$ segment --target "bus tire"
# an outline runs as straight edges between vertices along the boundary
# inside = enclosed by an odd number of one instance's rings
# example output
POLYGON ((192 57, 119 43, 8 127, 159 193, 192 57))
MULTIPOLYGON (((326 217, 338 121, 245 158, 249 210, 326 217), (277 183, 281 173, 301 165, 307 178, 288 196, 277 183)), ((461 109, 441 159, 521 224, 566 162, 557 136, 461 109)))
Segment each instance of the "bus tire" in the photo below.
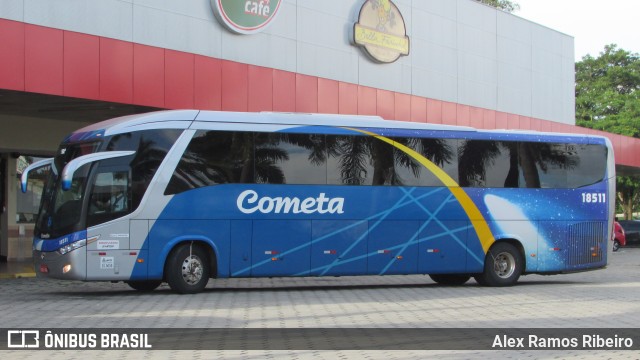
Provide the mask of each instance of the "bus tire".
POLYGON ((201 292, 207 284, 210 274, 210 267, 207 252, 198 245, 192 242, 180 245, 174 249, 168 257, 165 266, 165 276, 169 285, 172 290, 182 294, 189 294, 201 292))
POLYGON ((160 280, 148 280, 146 281, 128 281, 127 284, 132 288, 138 291, 143 292, 150 292, 154 290, 161 285, 162 281, 160 280))
POLYGON ((479 284, 483 286, 502 287, 515 285, 522 273, 524 266, 524 259, 518 248, 511 244, 504 242, 498 242, 489 250, 486 256, 483 273, 475 275, 474 278, 479 284))
POLYGON ((429 274, 429 277, 435 282, 441 285, 457 286, 462 285, 468 281, 471 277, 470 275, 462 274, 429 274))

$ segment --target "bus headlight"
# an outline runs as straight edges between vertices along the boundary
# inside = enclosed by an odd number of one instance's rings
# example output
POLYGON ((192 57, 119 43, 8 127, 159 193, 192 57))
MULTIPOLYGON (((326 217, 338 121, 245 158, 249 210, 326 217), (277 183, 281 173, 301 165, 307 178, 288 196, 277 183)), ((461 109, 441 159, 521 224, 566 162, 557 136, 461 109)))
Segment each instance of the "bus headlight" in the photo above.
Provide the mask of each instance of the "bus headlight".
POLYGON ((58 249, 57 252, 62 255, 63 255, 69 252, 77 249, 81 247, 86 246, 86 239, 83 239, 64 246, 58 249))

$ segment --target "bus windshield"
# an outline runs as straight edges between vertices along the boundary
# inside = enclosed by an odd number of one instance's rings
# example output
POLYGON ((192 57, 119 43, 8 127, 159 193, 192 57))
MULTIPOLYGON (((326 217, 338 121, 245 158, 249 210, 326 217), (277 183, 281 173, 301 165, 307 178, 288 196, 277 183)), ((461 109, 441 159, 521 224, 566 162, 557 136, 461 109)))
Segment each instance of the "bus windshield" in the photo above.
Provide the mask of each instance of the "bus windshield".
POLYGON ((65 165, 70 161, 78 157, 97 151, 102 142, 88 142, 90 143, 63 144, 60 148, 53 164, 57 170, 50 172, 44 189, 38 218, 36 222, 35 234, 43 239, 54 238, 82 229, 81 218, 83 197, 85 190, 90 164, 84 165, 75 172, 70 189, 66 191, 62 190, 61 172, 65 165))
POLYGON ((35 235, 41 239, 55 239, 126 215, 138 206, 157 169, 167 153, 182 131, 178 129, 153 129, 102 137, 99 141, 67 142, 63 143, 54 159, 55 171, 51 172, 44 190, 40 210, 35 229, 35 235), (74 170, 70 185, 63 177, 63 169, 73 160, 88 154, 98 155, 97 151, 110 155, 84 164, 74 170))

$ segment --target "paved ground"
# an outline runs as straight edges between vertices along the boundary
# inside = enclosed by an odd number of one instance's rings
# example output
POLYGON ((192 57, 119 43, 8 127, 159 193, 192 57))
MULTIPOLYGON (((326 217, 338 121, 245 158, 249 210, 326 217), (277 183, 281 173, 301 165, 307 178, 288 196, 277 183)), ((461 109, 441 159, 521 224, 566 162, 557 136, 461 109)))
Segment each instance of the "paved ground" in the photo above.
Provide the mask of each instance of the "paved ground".
POLYGON ((0 262, 0 279, 25 278, 36 277, 31 260, 24 260, 24 259, 20 261, 0 262))
MULTIPOLYGON (((445 287, 436 285, 427 276, 409 276, 273 279, 240 279, 211 281, 204 293, 193 295, 179 295, 172 293, 166 285, 150 294, 137 293, 124 284, 47 281, 29 277, 0 279, 0 328, 329 328, 340 327, 397 328, 638 328, 640 323, 640 248, 630 248, 614 253, 607 270, 546 277, 533 275, 522 277, 518 286, 507 288, 486 288, 478 286, 473 280, 463 287, 445 287)), ((92 351, 89 356, 97 358, 136 358, 144 355, 155 358, 179 358, 183 357, 247 359, 252 358, 368 358, 372 359, 436 357, 446 359, 483 358, 494 355, 506 359, 539 358, 639 359, 640 352, 628 351, 312 351, 282 351, 172 351, 92 351)), ((0 351, 1 358, 52 359, 85 358, 88 352, 53 351, 0 351)))

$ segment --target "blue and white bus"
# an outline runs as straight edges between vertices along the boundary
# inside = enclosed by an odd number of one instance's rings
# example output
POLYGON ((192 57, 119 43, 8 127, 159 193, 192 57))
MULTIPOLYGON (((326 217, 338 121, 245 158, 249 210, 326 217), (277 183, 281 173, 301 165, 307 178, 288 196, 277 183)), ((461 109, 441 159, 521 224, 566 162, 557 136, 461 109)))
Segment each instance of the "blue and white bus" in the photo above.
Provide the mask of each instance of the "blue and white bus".
POLYGON ((244 113, 180 110, 127 116, 98 123, 72 133, 62 143, 55 157, 32 165, 22 176, 23 190, 30 170, 43 166, 51 166, 35 228, 33 253, 37 276, 58 279, 124 281, 136 290, 151 291, 164 282, 180 294, 202 291, 210 278, 426 274, 439 284, 461 285, 472 277, 481 285, 506 286, 515 284, 521 275, 569 273, 606 267, 613 225, 615 171, 612 144, 604 137, 503 130, 484 131, 472 128, 387 121, 377 117, 310 114, 244 113))

